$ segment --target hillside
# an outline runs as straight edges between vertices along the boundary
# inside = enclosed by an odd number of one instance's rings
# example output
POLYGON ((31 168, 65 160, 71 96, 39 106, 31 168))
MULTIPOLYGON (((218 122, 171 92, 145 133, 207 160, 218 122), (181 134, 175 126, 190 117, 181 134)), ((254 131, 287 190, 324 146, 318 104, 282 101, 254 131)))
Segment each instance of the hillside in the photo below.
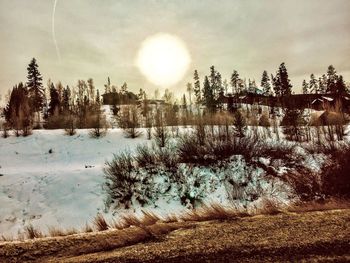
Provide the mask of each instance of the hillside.
POLYGON ((255 262, 260 261, 269 262, 312 261, 343 262, 350 261, 350 209, 318 212, 291 213, 240 218, 232 221, 214 221, 179 223, 173 223, 169 234, 163 234, 148 236, 144 230, 137 227, 133 227, 123 230, 114 230, 55 238, 38 239, 33 241, 19 242, 11 242, 0 244, 0 262, 7 262, 146 262, 255 262))

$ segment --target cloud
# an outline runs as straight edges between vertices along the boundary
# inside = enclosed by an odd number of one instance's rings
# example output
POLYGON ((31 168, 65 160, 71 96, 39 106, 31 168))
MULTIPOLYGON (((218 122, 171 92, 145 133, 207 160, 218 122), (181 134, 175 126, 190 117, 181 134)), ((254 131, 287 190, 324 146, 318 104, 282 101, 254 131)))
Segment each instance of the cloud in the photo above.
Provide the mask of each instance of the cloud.
POLYGON ((350 80, 350 16, 350 1, 344 0, 295 0, 272 0, 268 1, 248 0, 231 1, 227 0, 183 0, 165 1, 161 0, 105 1, 82 0, 59 1, 56 10, 56 38, 61 51, 62 61, 58 62, 51 32, 51 17, 53 1, 34 0, 30 1, 13 0, 0 2, 0 49, 2 60, 0 67, 0 93, 3 93, 17 82, 25 80, 26 74, 26 66, 31 57, 37 57, 44 79, 50 78, 74 85, 78 78, 94 78, 96 85, 101 88, 108 75, 118 85, 126 81, 131 89, 145 88, 152 92, 156 88, 140 74, 134 64, 136 54, 141 42, 147 37, 158 32, 165 32, 179 36, 186 42, 192 57, 191 69, 180 83, 172 89, 180 93, 185 91, 185 83, 192 80, 192 72, 196 67, 202 76, 209 73, 209 68, 213 63, 220 70, 224 78, 228 78, 233 69, 239 70, 241 76, 254 78, 259 82, 263 69, 274 73, 282 61, 286 62, 290 77, 296 87, 300 86, 302 79, 313 73, 319 75, 325 72, 328 65, 333 64, 346 80, 350 80))

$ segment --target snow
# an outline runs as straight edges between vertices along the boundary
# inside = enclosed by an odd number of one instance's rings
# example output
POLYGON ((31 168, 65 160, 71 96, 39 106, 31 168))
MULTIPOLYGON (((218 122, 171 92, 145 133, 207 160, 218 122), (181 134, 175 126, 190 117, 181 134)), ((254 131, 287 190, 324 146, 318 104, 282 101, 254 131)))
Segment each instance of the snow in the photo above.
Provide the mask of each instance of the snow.
MULTIPOLYGON (((103 170, 106 161, 112 159, 113 155, 126 151, 134 151, 139 144, 149 144, 153 143, 146 139, 145 129, 141 137, 135 139, 125 138, 122 129, 109 129, 107 135, 99 139, 90 138, 88 130, 78 130, 76 135, 72 136, 65 135, 63 130, 34 130, 32 135, 25 137, 18 137, 0 138, 0 235, 6 235, 15 236, 23 232, 25 226, 31 224, 45 232, 51 226, 60 227, 64 229, 75 228, 80 229, 84 227, 86 223, 91 223, 97 213, 103 213, 108 219, 126 211, 122 209, 116 210, 107 209, 107 195, 103 187, 105 180, 103 170)), ((215 167, 201 167, 182 164, 178 168, 185 181, 182 185, 172 185, 171 191, 165 191, 171 183, 165 180, 170 177, 158 167, 153 183, 158 191, 157 201, 141 209, 152 209, 159 214, 179 213, 192 206, 183 206, 179 199, 179 193, 189 193, 190 197, 200 199, 205 203, 216 202, 226 204, 233 200, 238 206, 257 205, 265 198, 273 198, 287 204, 293 197, 291 189, 277 177, 273 178, 267 177, 263 169, 248 164, 240 155, 232 157, 225 166, 215 167), (200 187, 196 186, 199 179, 200 187)), ((319 171, 327 157, 321 154, 310 155, 301 147, 295 147, 294 154, 303 156, 303 165, 314 171, 319 171)), ((290 168, 282 159, 271 159, 261 156, 257 161, 266 166, 271 167, 280 175, 287 173, 290 168)), ((141 205, 134 204, 130 210, 140 214, 141 205)), ((107 118, 113 118, 110 111, 106 110, 107 118)), ((270 140, 271 144, 280 142, 270 140)), ((180 132, 185 132, 183 127, 180 132)))
POLYGON ((144 137, 133 140, 124 138, 122 130, 117 129, 108 131, 107 136, 100 139, 93 139, 89 137, 88 130, 79 130, 76 135, 69 137, 61 130, 35 130, 31 136, 17 138, 13 136, 6 139, 0 138, 0 187, 0 233, 15 234, 31 222, 35 226, 46 226, 81 227, 87 222, 91 222, 98 212, 102 212, 105 207, 104 203, 105 195, 102 186, 104 180, 103 167, 106 160, 112 158, 113 154, 133 148, 138 144, 146 141, 144 137), (53 153, 48 153, 51 148, 53 153))

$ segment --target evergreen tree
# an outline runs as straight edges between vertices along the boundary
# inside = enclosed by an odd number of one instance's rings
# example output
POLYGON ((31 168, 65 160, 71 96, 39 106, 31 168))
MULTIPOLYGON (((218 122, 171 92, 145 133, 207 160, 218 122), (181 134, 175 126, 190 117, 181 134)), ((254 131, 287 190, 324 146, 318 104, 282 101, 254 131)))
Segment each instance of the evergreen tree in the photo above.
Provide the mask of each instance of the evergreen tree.
POLYGON ((327 74, 327 93, 336 93, 336 81, 338 77, 336 73, 336 71, 332 64, 328 67, 327 74))
POLYGON ((337 78, 336 83, 335 87, 336 85, 335 93, 339 94, 343 94, 347 92, 347 88, 344 82, 342 75, 341 75, 337 78))
POLYGON ((59 94, 53 83, 51 83, 50 92, 50 100, 48 112, 50 117, 51 116, 57 115, 59 114, 60 104, 59 94))
POLYGON ((30 134, 30 130, 32 123, 32 114, 30 108, 30 102, 28 94, 28 88, 22 83, 20 83, 14 87, 11 92, 9 97, 9 101, 4 110, 4 115, 7 122, 15 131, 17 136, 19 136, 21 129, 24 137, 30 134))
POLYGON ((319 82, 318 84, 320 93, 322 94, 326 93, 327 87, 327 78, 325 74, 323 74, 322 77, 319 78, 319 82))
POLYGON ((314 75, 315 74, 311 74, 310 76, 309 87, 310 93, 318 94, 319 93, 319 89, 318 82, 314 75))
POLYGON ((224 89, 222 83, 222 77, 220 73, 218 72, 216 72, 215 81, 215 98, 217 99, 222 95, 224 94, 224 89))
POLYGON ((237 71, 235 70, 234 70, 231 76, 231 80, 232 92, 234 94, 238 94, 239 92, 239 88, 240 84, 239 82, 240 78, 239 80, 239 75, 237 71))
POLYGON ((241 110, 237 110, 234 115, 234 127, 235 135, 239 137, 243 137, 245 136, 245 132, 247 128, 246 124, 246 120, 245 118, 240 111, 241 110))
POLYGON ((121 94, 125 95, 127 93, 128 89, 127 83, 125 81, 121 87, 121 94))
POLYGON ((64 90, 63 92, 62 107, 64 113, 65 113, 69 112, 70 108, 71 92, 69 86, 67 86, 64 90))
POLYGON ((99 105, 101 104, 101 101, 100 96, 99 89, 97 89, 96 96, 96 104, 99 105))
POLYGON ((273 76, 271 73, 271 79, 274 92, 275 96, 279 97, 280 95, 281 97, 281 87, 280 82, 279 73, 277 72, 276 76, 273 76))
POLYGON ((309 86, 307 82, 305 81, 307 80, 303 80, 302 85, 302 90, 303 94, 308 94, 309 92, 309 86))
POLYGON ((40 112, 43 106, 44 100, 44 91, 42 83, 42 77, 38 69, 38 66, 35 58, 33 58, 27 68, 28 73, 27 78, 27 86, 28 88, 31 107, 33 112, 38 112, 38 122, 40 117, 40 112))
POLYGON ((278 73, 280 88, 281 92, 281 96, 284 96, 291 95, 291 90, 292 86, 288 77, 288 73, 286 67, 285 68, 285 63, 282 63, 279 68, 279 75, 278 73))
POLYGON ((271 87, 270 80, 268 74, 266 70, 264 70, 262 75, 261 84, 262 89, 263 87, 263 92, 265 96, 267 96, 271 95, 271 87))
POLYGON ((282 120, 281 124, 283 127, 283 131, 287 139, 289 140, 302 141, 304 134, 305 136, 305 132, 303 127, 306 123, 303 117, 303 115, 304 109, 292 108, 287 108, 284 116, 282 120))
POLYGON ((209 82, 209 80, 207 76, 206 75, 204 79, 203 90, 203 99, 206 106, 209 112, 213 113, 214 111, 215 113, 215 104, 213 91, 209 82))
POLYGON ((105 89, 105 94, 112 92, 111 91, 111 86, 110 77, 108 77, 107 82, 108 83, 104 85, 105 89))
POLYGON ((224 94, 227 95, 228 93, 228 84, 227 79, 224 79, 222 86, 224 91, 224 94))
POLYGON ((191 110, 192 102, 192 92, 193 90, 192 85, 191 83, 187 83, 186 85, 186 89, 188 93, 189 97, 189 102, 190 108, 191 110))
POLYGON ((194 72, 194 89, 193 89, 196 100, 196 103, 199 104, 200 104, 202 100, 201 95, 200 81, 199 77, 198 72, 196 69, 194 72))
POLYGON ((88 92, 89 95, 88 96, 91 101, 95 101, 95 88, 94 83, 92 78, 90 78, 87 80, 88 92))

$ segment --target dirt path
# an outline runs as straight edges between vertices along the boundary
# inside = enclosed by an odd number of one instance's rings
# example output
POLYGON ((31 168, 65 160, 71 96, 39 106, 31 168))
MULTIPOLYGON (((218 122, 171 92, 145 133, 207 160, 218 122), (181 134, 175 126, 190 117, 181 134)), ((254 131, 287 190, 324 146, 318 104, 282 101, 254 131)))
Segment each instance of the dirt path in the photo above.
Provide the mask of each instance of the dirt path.
POLYGON ((232 221, 211 221, 199 223, 173 224, 171 229, 163 232, 173 231, 169 233, 150 238, 147 234, 139 234, 146 230, 132 228, 122 231, 111 231, 103 233, 71 237, 49 240, 39 240, 31 242, 31 246, 23 246, 24 242, 14 244, 0 245, 0 262, 22 262, 31 260, 41 262, 253 262, 262 261, 266 262, 313 261, 319 261, 350 262, 350 210, 335 210, 324 212, 311 212, 299 214, 282 214, 271 216, 257 216, 249 218, 243 218, 232 221), (128 243, 117 242, 122 240, 121 235, 131 237, 128 243), (138 238, 134 240, 131 238, 135 233, 138 238))

